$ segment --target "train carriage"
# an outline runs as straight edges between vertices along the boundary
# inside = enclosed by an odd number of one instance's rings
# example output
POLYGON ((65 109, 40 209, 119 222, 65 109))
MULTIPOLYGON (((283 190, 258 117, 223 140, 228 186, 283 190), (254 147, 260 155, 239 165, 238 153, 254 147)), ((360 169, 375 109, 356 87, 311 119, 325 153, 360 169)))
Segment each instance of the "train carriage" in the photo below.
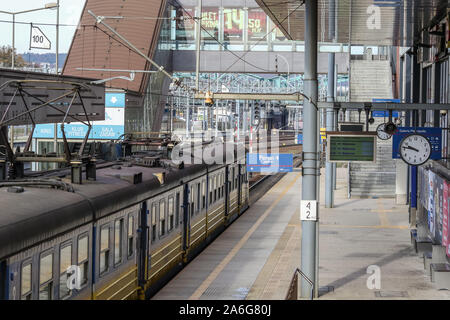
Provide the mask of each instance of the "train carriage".
POLYGON ((10 186, 0 187, 0 299, 13 300, 96 299, 107 300, 140 299, 149 298, 222 231, 248 207, 248 180, 244 164, 235 163, 210 165, 200 164, 187 165, 182 169, 142 166, 125 162, 105 165, 97 170, 97 181, 86 181, 79 185, 70 185, 64 175, 49 180, 55 184, 48 188, 31 179, 20 187, 8 182, 10 186))

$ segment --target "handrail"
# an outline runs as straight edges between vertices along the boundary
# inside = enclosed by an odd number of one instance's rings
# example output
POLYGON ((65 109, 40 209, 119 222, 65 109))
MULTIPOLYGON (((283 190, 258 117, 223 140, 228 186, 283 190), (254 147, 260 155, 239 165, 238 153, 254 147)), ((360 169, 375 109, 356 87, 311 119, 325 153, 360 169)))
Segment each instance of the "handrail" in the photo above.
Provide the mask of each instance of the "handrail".
POLYGON ((299 268, 295 268, 294 274, 290 284, 288 292, 286 296, 285 300, 297 300, 298 280, 298 274, 299 274, 310 284, 311 288, 311 292, 310 299, 313 300, 314 296, 314 284, 299 268), (294 298, 296 299, 291 299, 294 298))

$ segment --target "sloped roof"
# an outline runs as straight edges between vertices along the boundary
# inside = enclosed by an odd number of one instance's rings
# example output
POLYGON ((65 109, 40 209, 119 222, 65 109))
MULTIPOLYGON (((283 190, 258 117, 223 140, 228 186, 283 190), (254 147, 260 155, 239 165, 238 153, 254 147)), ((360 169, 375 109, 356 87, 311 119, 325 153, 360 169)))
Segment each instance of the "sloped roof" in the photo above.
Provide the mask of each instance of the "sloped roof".
MULTIPOLYGON (((166 0, 87 0, 80 21, 80 25, 76 31, 63 71, 63 75, 68 75, 102 79, 118 76, 130 76, 125 72, 85 71, 77 70, 77 68, 148 70, 150 66, 147 61, 124 45, 114 39, 120 40, 99 23, 96 28, 94 27, 96 20, 88 13, 88 9, 98 16, 126 17, 122 19, 108 19, 104 21, 139 49, 151 56, 153 55, 159 33, 160 20, 156 18, 161 16, 166 4, 166 0), (150 18, 152 19, 143 19, 143 17, 150 18)), ((108 82, 106 86, 139 92, 144 90, 148 76, 142 73, 136 73, 134 81, 130 81, 119 79, 108 82)))

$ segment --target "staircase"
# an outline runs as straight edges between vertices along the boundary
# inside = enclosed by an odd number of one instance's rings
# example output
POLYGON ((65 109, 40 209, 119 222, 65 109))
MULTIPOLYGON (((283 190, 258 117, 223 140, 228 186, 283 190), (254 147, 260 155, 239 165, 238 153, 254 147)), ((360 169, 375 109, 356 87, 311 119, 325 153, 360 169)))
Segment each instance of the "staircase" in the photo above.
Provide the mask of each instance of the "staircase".
MULTIPOLYGON (((349 167, 349 190, 350 196, 361 197, 395 197, 395 185, 396 171, 395 162, 392 158, 392 139, 386 141, 377 139, 377 159, 376 163, 351 163, 349 167)), ((371 101, 375 98, 388 99, 392 98, 392 74, 389 60, 356 60, 351 62, 351 101, 356 102, 371 101)), ((375 123, 369 126, 369 131, 375 131, 378 125, 388 119, 379 118, 375 118, 375 123)), ((358 112, 351 112, 349 120, 357 122, 358 118, 358 112)), ((365 113, 363 112, 360 117, 365 120, 365 113)))

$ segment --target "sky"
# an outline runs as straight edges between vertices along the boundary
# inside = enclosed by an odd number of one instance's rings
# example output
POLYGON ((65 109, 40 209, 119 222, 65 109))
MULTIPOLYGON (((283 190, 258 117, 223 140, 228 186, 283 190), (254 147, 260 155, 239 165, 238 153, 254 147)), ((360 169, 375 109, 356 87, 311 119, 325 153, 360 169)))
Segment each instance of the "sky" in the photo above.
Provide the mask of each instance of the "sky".
MULTIPOLYGON (((30 25, 15 24, 15 45, 17 53, 26 53, 30 52, 37 53, 56 53, 56 29, 57 9, 47 9, 34 12, 18 14, 16 16, 16 22, 24 22, 36 24, 40 23, 55 24, 52 26, 38 26, 51 42, 51 50, 35 49, 29 49, 30 41, 30 25)), ((60 36, 59 53, 67 53, 69 49, 84 6, 85 0, 60 0, 60 24, 74 25, 72 26, 60 26, 59 32, 60 36)), ((47 3, 56 3, 56 0, 0 0, 0 11, 15 12, 40 8, 44 8, 47 3)), ((0 46, 7 45, 12 46, 12 15, 8 14, 0 13, 0 46)))

